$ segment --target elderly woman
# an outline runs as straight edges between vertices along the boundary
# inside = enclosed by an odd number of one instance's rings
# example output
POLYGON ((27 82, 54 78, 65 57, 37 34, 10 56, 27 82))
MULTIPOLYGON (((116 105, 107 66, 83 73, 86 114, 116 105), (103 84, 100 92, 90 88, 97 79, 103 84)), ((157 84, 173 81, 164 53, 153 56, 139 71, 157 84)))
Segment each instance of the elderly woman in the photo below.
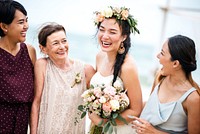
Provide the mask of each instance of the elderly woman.
POLYGON ((60 133, 65 134, 84 134, 85 132, 84 120, 80 121, 80 123, 76 125, 75 124, 78 111, 78 107, 82 102, 81 95, 86 88, 89 87, 90 79, 93 75, 95 71, 92 66, 84 63, 78 60, 75 60, 68 57, 69 44, 68 43, 65 30, 63 26, 58 24, 51 23, 43 27, 40 31, 38 37, 40 48, 43 53, 47 55, 47 58, 41 58, 36 61, 35 70, 35 95, 32 107, 31 120, 31 134, 48 134, 52 133, 56 134, 60 133))

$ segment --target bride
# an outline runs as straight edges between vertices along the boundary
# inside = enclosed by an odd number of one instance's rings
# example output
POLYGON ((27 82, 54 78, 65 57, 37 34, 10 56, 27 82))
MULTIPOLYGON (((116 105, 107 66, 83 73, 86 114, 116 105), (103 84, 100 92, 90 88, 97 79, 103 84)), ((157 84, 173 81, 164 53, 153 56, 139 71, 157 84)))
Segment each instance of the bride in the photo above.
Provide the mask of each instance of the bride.
MULTIPOLYGON (((106 85, 108 84, 113 85, 114 82, 119 81, 122 85, 127 91, 127 95, 129 99, 130 103, 129 107, 120 114, 128 123, 132 121, 132 119, 128 118, 129 115, 138 117, 140 115, 142 108, 142 94, 139 80, 136 65, 132 56, 128 54, 129 48, 131 47, 131 43, 130 36, 131 32, 135 32, 140 33, 136 27, 137 23, 135 19, 129 14, 129 9, 124 7, 119 8, 115 7, 109 7, 102 12, 96 12, 96 17, 95 24, 98 29, 97 34, 98 42, 102 50, 97 54, 96 59, 96 70, 97 70, 96 74, 92 77, 91 82, 92 85, 104 84, 106 85)), ((116 128, 118 134, 133 134, 134 132, 130 124, 127 125, 123 122, 119 120, 116 120, 117 125, 116 128)), ((94 113, 89 113, 88 115, 93 125, 98 125, 103 120, 103 126, 107 121, 107 119, 104 119, 94 113)))

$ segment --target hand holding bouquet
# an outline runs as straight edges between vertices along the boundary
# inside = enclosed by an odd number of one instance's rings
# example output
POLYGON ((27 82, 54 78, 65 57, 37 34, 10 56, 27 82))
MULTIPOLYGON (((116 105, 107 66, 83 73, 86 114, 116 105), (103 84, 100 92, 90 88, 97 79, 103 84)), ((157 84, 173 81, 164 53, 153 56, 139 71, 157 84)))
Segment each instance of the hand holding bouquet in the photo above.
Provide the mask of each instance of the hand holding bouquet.
MULTIPOLYGON (((100 116, 101 118, 108 119, 108 121, 103 125, 103 129, 101 133, 104 132, 112 133, 113 131, 113 126, 117 126, 115 119, 118 119, 122 121, 126 124, 127 124, 126 120, 120 116, 120 113, 125 110, 128 106, 129 104, 129 100, 126 94, 126 90, 124 90, 121 84, 117 81, 112 85, 114 86, 108 85, 103 85, 105 84, 99 85, 93 86, 93 85, 80 96, 84 99, 84 104, 79 106, 78 109, 82 112, 81 117, 82 119, 86 114, 88 112, 92 112, 100 116)), ((101 127, 103 123, 103 119, 98 125, 99 126, 95 126, 94 130, 97 131, 98 127, 100 130, 100 125, 101 127)), ((115 128, 114 131, 116 132, 115 128)))

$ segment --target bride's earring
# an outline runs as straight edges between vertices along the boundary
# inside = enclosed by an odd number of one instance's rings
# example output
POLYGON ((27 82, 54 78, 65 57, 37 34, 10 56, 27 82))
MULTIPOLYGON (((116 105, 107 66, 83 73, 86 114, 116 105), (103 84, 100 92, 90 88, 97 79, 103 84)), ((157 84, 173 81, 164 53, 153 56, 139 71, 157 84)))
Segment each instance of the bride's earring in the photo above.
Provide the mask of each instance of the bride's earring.
POLYGON ((122 41, 118 50, 118 54, 123 54, 125 51, 124 43, 122 41))

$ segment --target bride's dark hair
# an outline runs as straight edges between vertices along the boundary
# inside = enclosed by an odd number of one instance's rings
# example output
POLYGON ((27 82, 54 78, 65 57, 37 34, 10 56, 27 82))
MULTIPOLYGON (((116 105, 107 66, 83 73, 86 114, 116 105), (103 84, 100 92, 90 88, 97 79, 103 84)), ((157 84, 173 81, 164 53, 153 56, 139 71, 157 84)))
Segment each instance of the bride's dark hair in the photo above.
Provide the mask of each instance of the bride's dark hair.
POLYGON ((125 35, 126 35, 126 38, 123 43, 124 45, 125 50, 123 54, 121 54, 117 53, 116 58, 116 60, 114 66, 114 70, 113 75, 114 75, 112 83, 112 86, 116 80, 118 75, 120 75, 120 73, 121 67, 127 54, 128 53, 131 46, 130 31, 130 27, 127 21, 118 21, 118 23, 122 30, 122 36, 125 35))

